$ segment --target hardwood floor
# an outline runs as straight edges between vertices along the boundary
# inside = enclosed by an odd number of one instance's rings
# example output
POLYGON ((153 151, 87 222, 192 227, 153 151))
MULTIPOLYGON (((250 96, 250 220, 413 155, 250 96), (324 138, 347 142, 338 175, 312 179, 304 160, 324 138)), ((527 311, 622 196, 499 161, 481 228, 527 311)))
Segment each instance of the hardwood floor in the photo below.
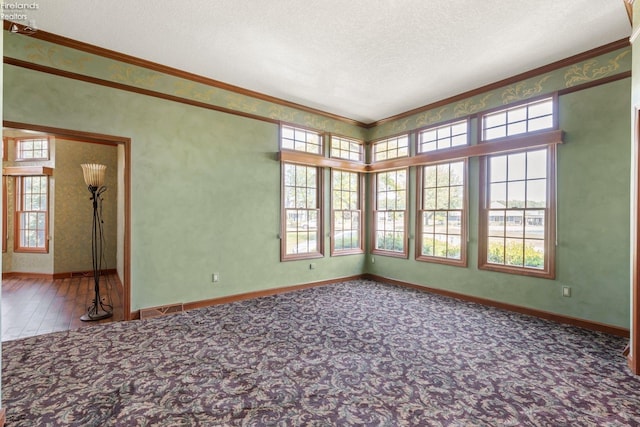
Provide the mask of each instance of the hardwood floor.
POLYGON ((113 303, 113 317, 98 321, 84 322, 79 319, 86 311, 93 299, 93 278, 88 276, 52 279, 14 277, 3 279, 2 284, 2 315, 1 319, 2 333, 2 341, 6 341, 53 332, 95 326, 104 323, 123 320, 121 286, 116 275, 107 275, 101 285, 101 295, 103 282, 111 289, 110 295, 113 303))

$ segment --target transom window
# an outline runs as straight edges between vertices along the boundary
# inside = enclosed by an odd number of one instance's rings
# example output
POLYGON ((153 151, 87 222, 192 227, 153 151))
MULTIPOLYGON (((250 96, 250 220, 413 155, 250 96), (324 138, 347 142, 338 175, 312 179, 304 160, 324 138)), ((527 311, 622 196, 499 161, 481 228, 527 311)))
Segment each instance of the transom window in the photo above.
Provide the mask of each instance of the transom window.
POLYGON ((375 175, 375 193, 374 230, 374 253, 381 253, 398 256, 406 256, 408 252, 406 242, 407 214, 407 169, 399 169, 385 172, 380 172, 375 175))
POLYGON ((316 167, 284 163, 283 168, 283 205, 284 209, 283 240, 283 259, 289 258, 291 259, 305 257, 312 255, 321 255, 320 224, 321 220, 319 182, 320 169, 316 167))
POLYGON ((363 162, 363 146, 362 142, 352 139, 334 136, 332 134, 331 139, 331 157, 332 157, 355 161, 363 162))
POLYGON ((20 138, 16 140, 16 161, 47 160, 49 159, 49 138, 20 138))
POLYGON ((281 148, 290 150, 301 151, 316 154, 323 154, 322 145, 322 138, 320 133, 309 130, 287 126, 281 126, 281 148))
POLYGON ((363 251, 361 226, 362 222, 360 182, 360 176, 358 173, 338 170, 332 170, 332 203, 333 215, 332 254, 359 253, 363 251))
POLYGON ((373 153, 373 158, 374 162, 403 157, 407 157, 409 154, 409 135, 402 135, 374 142, 372 147, 373 153))
POLYGON ((465 120, 423 130, 418 133, 418 152, 421 153, 429 152, 468 144, 468 122, 465 120))
POLYGON ((48 176, 20 176, 16 178, 16 236, 14 248, 15 252, 48 252, 48 247, 47 231, 48 229, 48 176))
POLYGON ((421 260, 459 264, 466 262, 466 244, 465 179, 466 161, 454 162, 423 166, 420 172, 421 190, 419 217, 419 230, 420 238, 417 258, 421 260))
POLYGON ((487 113, 482 116, 482 140, 486 141, 511 136, 555 128, 554 111, 554 98, 551 97, 519 105, 498 111, 487 113))

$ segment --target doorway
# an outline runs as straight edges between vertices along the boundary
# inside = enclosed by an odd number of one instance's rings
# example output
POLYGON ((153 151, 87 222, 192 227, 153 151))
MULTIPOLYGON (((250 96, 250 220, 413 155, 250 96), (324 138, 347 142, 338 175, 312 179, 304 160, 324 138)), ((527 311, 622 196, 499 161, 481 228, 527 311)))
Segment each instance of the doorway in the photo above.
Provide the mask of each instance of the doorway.
MULTIPOLYGON (((4 128, 17 129, 30 132, 36 132, 52 136, 57 139, 71 141, 76 144, 100 144, 104 148, 108 147, 117 151, 117 160, 115 168, 117 172, 117 207, 114 211, 117 217, 116 224, 116 266, 110 273, 116 273, 122 285, 121 299, 122 311, 122 320, 131 320, 131 294, 130 271, 130 145, 130 138, 101 134, 17 122, 3 121, 4 128)), ((53 275, 52 279, 61 279, 53 275)))

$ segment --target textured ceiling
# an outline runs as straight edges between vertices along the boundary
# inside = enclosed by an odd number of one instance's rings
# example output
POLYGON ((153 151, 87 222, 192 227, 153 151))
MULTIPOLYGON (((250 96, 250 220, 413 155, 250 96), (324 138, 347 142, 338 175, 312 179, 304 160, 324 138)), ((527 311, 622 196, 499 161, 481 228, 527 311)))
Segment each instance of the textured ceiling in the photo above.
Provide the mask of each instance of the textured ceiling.
POLYGON ((565 58, 629 36, 632 30, 622 0, 201 0, 38 0, 38 9, 27 11, 31 23, 43 30, 314 108, 364 122, 380 120, 565 58))

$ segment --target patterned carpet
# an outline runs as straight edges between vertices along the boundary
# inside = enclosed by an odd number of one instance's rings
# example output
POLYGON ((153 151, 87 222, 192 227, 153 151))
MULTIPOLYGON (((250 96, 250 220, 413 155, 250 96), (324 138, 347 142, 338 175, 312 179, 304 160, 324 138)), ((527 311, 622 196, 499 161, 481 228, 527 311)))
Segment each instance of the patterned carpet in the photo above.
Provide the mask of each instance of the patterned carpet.
POLYGON ((3 343, 2 399, 7 411, 7 426, 350 426, 609 426, 640 425, 640 379, 630 375, 621 352, 627 340, 430 294, 369 281, 350 282, 218 306, 142 321, 122 322, 3 343))

